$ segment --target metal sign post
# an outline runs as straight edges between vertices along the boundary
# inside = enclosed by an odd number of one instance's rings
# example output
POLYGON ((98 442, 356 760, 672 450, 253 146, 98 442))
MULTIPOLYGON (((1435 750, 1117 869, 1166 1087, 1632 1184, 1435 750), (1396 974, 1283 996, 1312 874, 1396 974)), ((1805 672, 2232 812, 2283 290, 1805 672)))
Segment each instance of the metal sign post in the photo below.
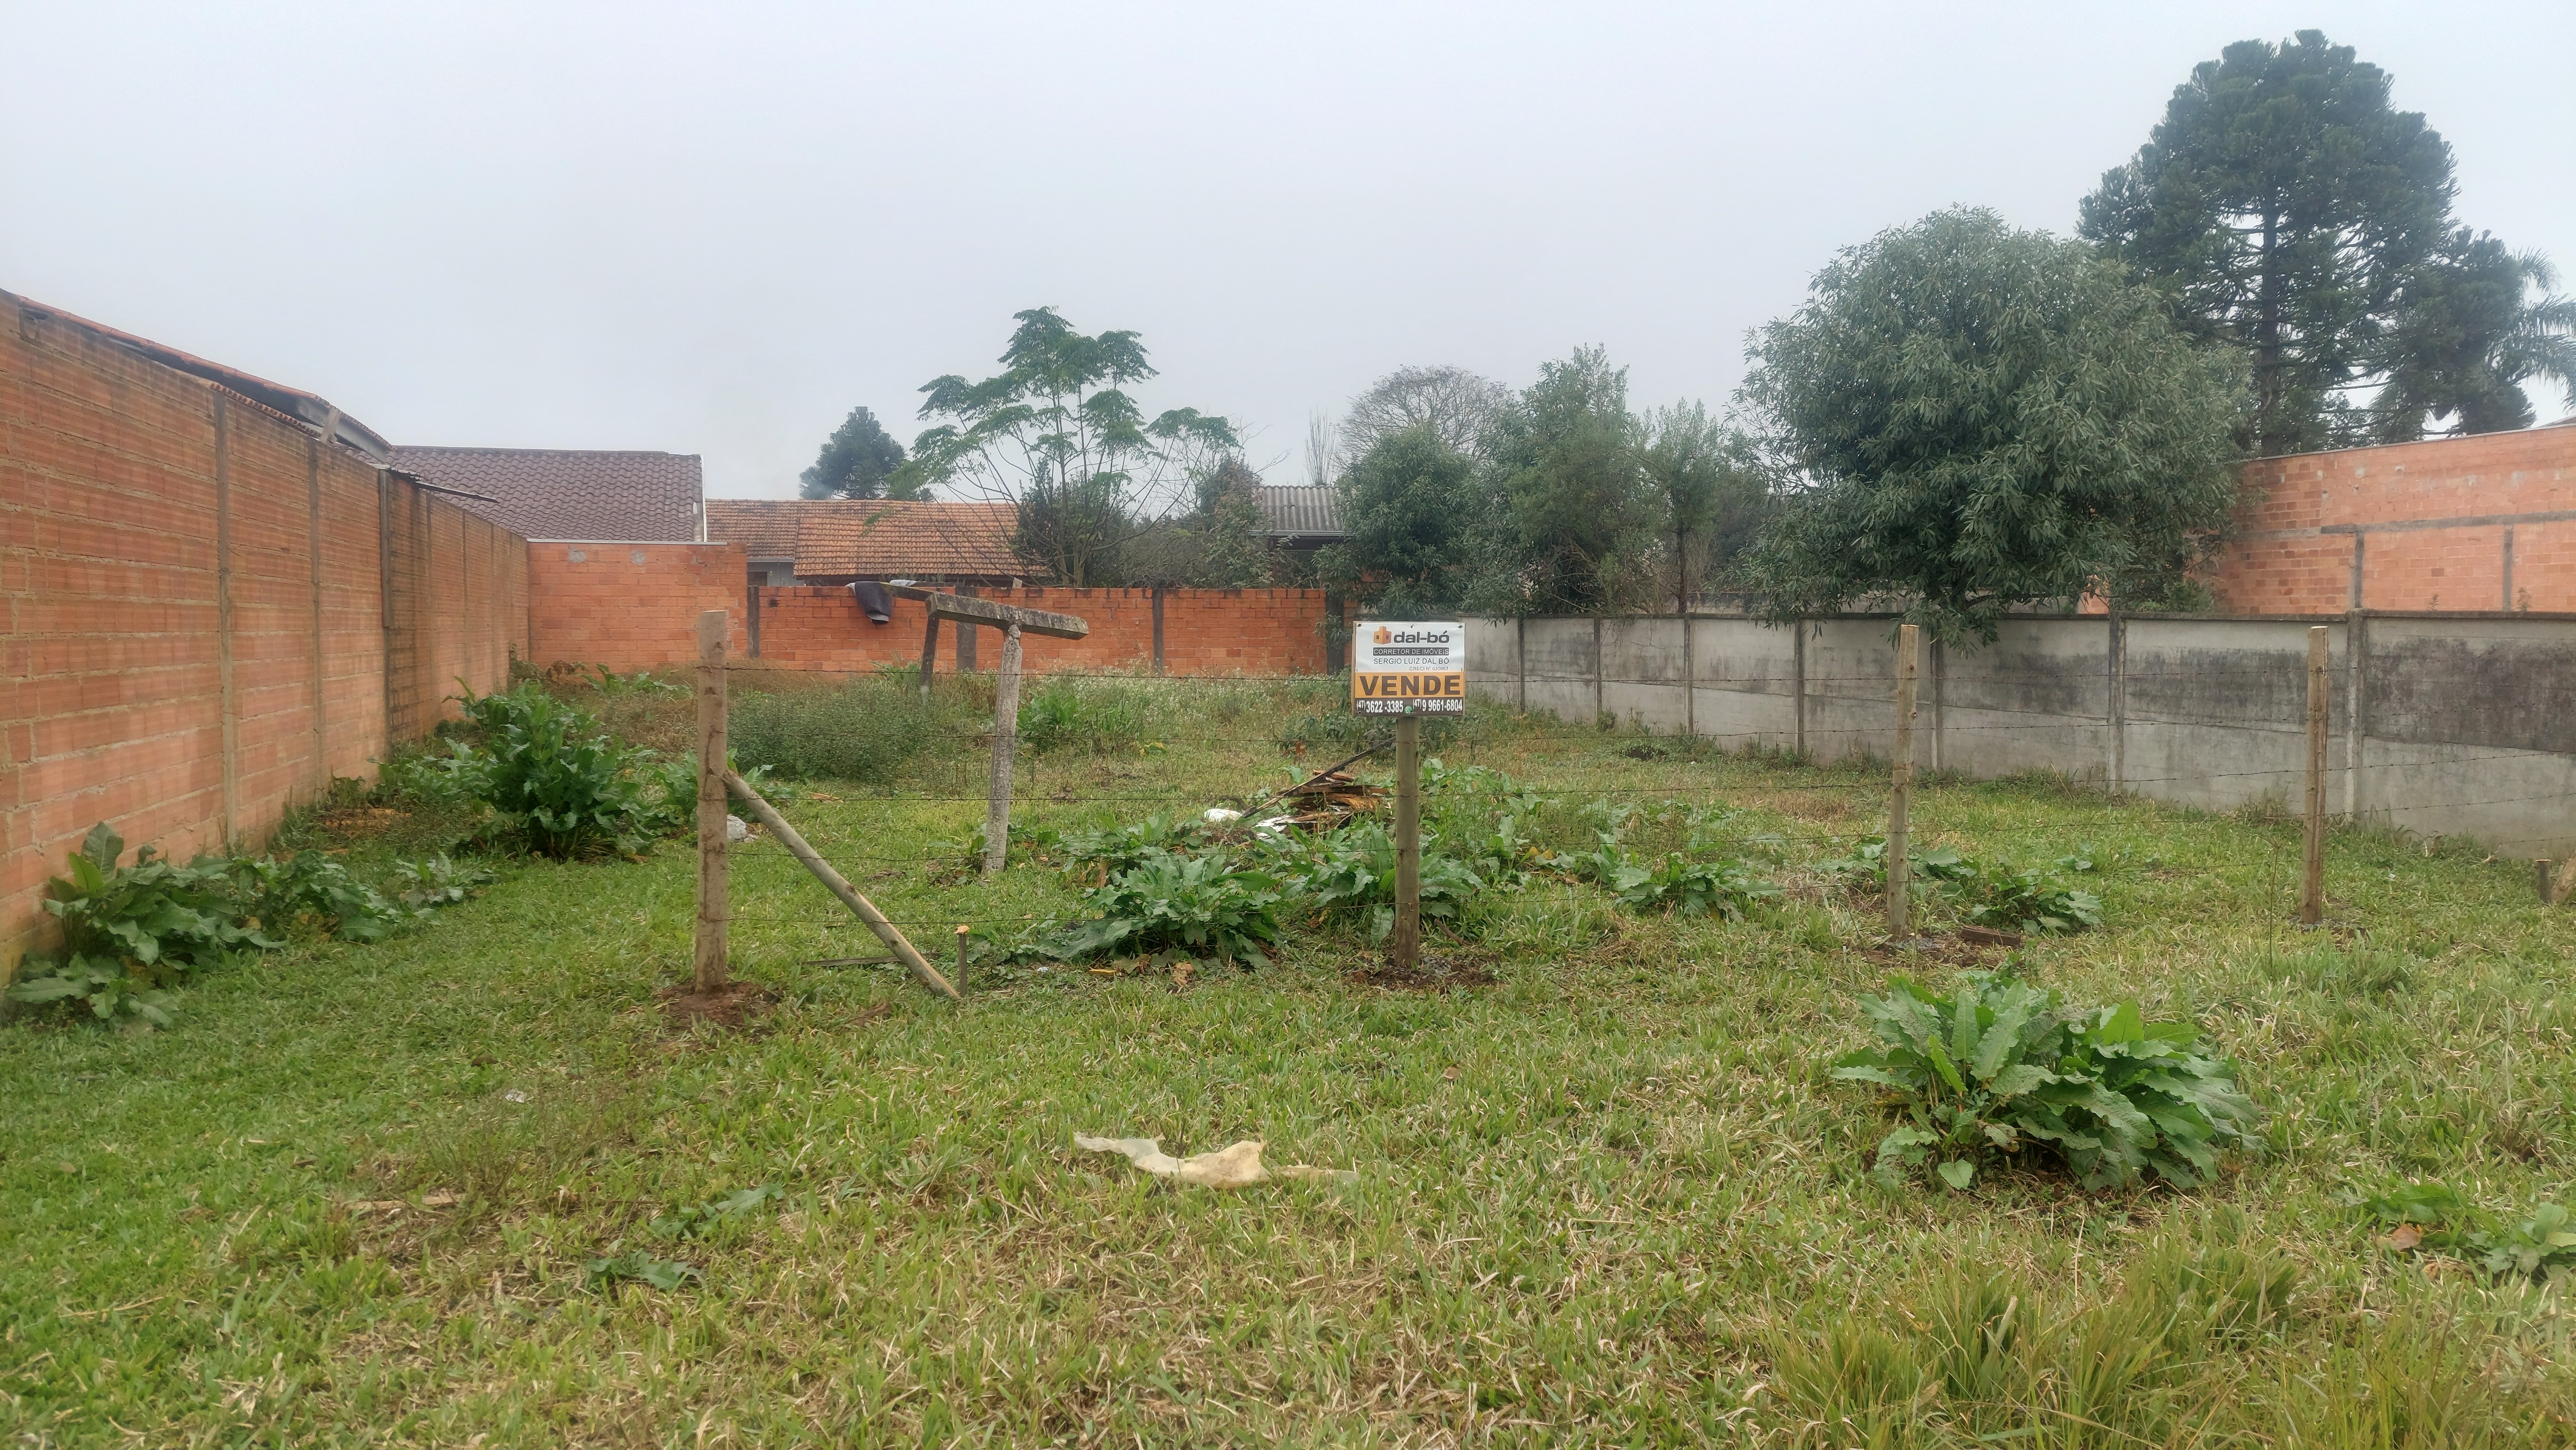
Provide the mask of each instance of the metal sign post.
POLYGON ((1391 944, 1392 963, 1400 970, 1412 970, 1419 958, 1420 813, 1419 806, 1419 720, 1425 714, 1464 714, 1465 702, 1464 624, 1453 621, 1421 622, 1361 621, 1353 633, 1352 700, 1356 714, 1395 716, 1397 881, 1391 944))

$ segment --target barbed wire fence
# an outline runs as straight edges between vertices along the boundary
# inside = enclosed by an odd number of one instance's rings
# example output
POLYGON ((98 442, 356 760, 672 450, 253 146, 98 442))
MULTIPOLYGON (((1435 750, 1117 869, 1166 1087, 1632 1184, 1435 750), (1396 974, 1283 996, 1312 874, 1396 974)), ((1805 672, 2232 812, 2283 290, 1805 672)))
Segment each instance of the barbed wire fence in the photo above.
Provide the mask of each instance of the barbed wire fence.
MULTIPOLYGON (((1621 734, 1636 761, 1612 750, 1567 750, 1568 737, 1464 732, 1455 741, 1472 762, 1486 747, 1546 740, 1545 763, 1520 783, 1556 801, 1603 809, 1726 805, 1724 798, 1839 797, 1845 823, 1829 829, 1776 824, 1757 833, 1766 851, 1848 848, 1870 835, 1869 814, 1887 808, 1900 789, 1892 762, 1869 750, 1896 726, 1891 676, 1820 676, 1798 672, 1704 677, 1691 688, 1759 695, 1794 685, 1809 713, 1807 753, 1786 750, 1780 729, 1699 730, 1685 737, 1621 734), (1673 753, 1767 760, 1771 768, 1756 778, 1658 779, 1673 753), (1837 745, 1841 753, 1823 766, 1812 759, 1837 745)), ((2258 782, 2286 795, 2301 786, 2309 839, 2302 872, 2314 882, 2322 854, 2320 817, 2357 824, 2352 813, 2332 811, 2323 776, 2352 768, 2327 761, 2318 743, 2317 718, 2330 716, 2350 685, 2350 665, 2286 660, 2127 671, 2122 686, 2162 680, 2225 681, 2236 694, 2283 702, 2304 698, 2311 719, 2297 725, 2208 711, 2091 713, 1973 699, 1978 691, 2066 684, 2064 671, 1993 669, 1950 673, 1935 709, 1972 718, 1941 722, 1936 738, 2053 740, 2125 727, 2206 727, 2282 738, 2282 762, 2243 768, 2124 772, 2100 798, 2106 816, 2159 808, 2151 796, 2185 795, 2213 805, 2258 803, 2267 792, 2240 788, 2258 782)), ((1247 805, 1257 790, 1228 795, 1186 783, 1086 789, 1082 769, 1024 753, 1020 810, 1030 818, 1099 809, 1115 819, 1247 805), (1045 776, 1059 768, 1069 777, 1050 791, 1045 776)), ((966 841, 913 849, 887 849, 888 832, 862 825, 815 831, 816 847, 862 883, 897 881, 909 899, 937 872, 942 890, 966 885, 966 841)), ((745 897, 732 919, 765 928, 837 931, 861 926, 822 896, 781 909, 800 867, 784 852, 755 847, 738 851, 745 897)), ((975 765, 953 752, 945 761, 916 764, 905 783, 829 783, 811 791, 829 801, 899 806, 983 805, 989 794, 969 781, 975 765)), ((1086 682, 1147 682, 1186 691, 1322 682, 1312 675, 1175 676, 1141 671, 1060 675, 1078 689, 1086 682)), ((2535 759, 2533 750, 2461 745, 2415 748, 2405 766, 2419 772, 2535 759)), ((1191 729, 1178 734, 1186 747, 1286 749, 1291 731, 1285 724, 1261 731, 1191 729)), ((2460 809, 2505 806, 2564 808, 2576 789, 2477 795, 2443 804, 2460 809)), ((1978 838, 2071 838, 2082 829, 2062 821, 1976 825, 1978 838)), ((889 912, 890 923, 906 931, 942 932, 961 927, 960 916, 922 913, 889 912)), ((1598 674, 1520 674, 1513 684, 1599 686, 1598 674)), ((998 916, 988 910, 973 924, 989 932, 1037 922, 1040 912, 998 916)), ((2497 854, 2564 838, 2553 834, 2480 840, 2497 854)), ((1957 776, 1939 764, 1936 744, 1930 786, 1936 808, 1957 776)), ((960 745, 985 740, 986 730, 955 724, 932 732, 960 745)), ((1948 831, 1937 811, 1914 822, 1915 830, 1948 831)), ((2501 705, 2453 705, 2452 713, 2501 714, 2501 705)), ((1512 708, 1487 694, 1484 711, 1512 708)))

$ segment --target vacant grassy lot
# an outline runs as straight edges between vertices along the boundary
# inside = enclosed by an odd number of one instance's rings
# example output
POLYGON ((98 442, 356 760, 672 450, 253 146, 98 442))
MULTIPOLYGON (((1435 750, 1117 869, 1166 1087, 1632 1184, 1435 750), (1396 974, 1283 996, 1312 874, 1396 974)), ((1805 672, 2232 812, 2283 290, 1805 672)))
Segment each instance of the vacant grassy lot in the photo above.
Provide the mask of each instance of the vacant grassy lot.
MULTIPOLYGON (((2192 814, 2037 782, 1931 782, 1916 803, 1917 837, 2025 863, 2088 849, 2107 926, 2016 952, 2026 978, 2085 1003, 2138 997, 2151 1016, 2195 1019, 2240 1060, 2270 1143, 2206 1190, 2088 1194, 2053 1172, 1993 1173, 1968 1193, 1880 1187, 1866 1172, 1884 1110, 1820 1065, 1864 1038, 1855 1000, 1901 970, 1941 979, 1964 963, 1880 949, 1875 906, 1818 873, 1882 818, 1875 778, 1493 717, 1445 752, 1504 770, 1547 798, 1537 829, 1572 842, 1592 799, 1726 804, 1784 896, 1747 923, 1624 915, 1597 889, 1550 879, 1478 903, 1457 956, 1495 982, 1433 993, 1359 984, 1366 936, 1300 919, 1268 969, 1095 976, 1081 966, 985 972, 966 1004, 938 1002, 881 970, 798 964, 873 948, 773 843, 743 847, 735 865, 736 969, 782 997, 751 1032, 672 1031, 652 997, 687 968, 693 861, 678 842, 641 864, 510 864, 487 895, 382 946, 306 946, 213 972, 184 994, 178 1030, 141 1037, 42 1023, 1 1029, 0 1427, 14 1444, 604 1444, 1605 1445, 2553 1445, 2576 1438, 2563 1293, 2379 1249, 2358 1197, 2431 1177, 2512 1218, 2567 1188, 2573 914, 2536 906, 2528 864, 2372 833, 2334 839, 2329 931, 2292 927, 2296 824, 2192 814), (1075 1132, 1158 1137, 1175 1154, 1263 1138, 1271 1160, 1356 1168, 1355 1188, 1280 1182, 1229 1194, 1167 1185, 1070 1144, 1075 1132), (584 1263, 634 1252, 696 1271, 675 1288, 591 1283, 584 1263), (681 1211, 766 1185, 779 1196, 675 1225, 681 1211)), ((1311 687, 1101 685, 1096 731, 1070 706, 1023 792, 1024 820, 1071 829, 1222 802, 1286 780, 1280 734, 1330 734, 1331 702, 1311 687)), ((981 808, 968 711, 941 717, 876 786, 813 781, 785 809, 938 958, 958 921, 997 928, 1071 909, 1075 892, 1039 863, 987 885, 947 869, 981 808)), ((413 823, 359 812, 328 826, 362 864, 406 848, 413 823)), ((891 739, 886 722, 808 706, 797 718, 891 739)))

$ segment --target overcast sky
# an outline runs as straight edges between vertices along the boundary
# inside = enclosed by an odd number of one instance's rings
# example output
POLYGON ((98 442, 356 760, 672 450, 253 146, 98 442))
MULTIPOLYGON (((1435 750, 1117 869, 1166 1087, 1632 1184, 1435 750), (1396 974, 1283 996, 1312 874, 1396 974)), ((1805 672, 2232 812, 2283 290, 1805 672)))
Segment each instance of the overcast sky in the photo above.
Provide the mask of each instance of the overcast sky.
POLYGON ((1989 204, 2016 223, 2070 231, 2079 197, 2142 142, 2174 85, 2229 41, 2316 26, 2394 73, 2398 105, 2424 112, 2457 152, 2460 219, 2576 267, 2576 4, 2076 4, 1005 6, 128 5, 0 0, 0 287, 324 396, 399 443, 694 451, 714 495, 784 496, 850 406, 868 404, 908 443, 920 384, 941 373, 988 373, 1018 309, 1053 304, 1083 330, 1139 329, 1162 373, 1139 400, 1232 416, 1274 482, 1298 476, 1306 420, 1400 363, 1458 363, 1519 385, 1577 344, 1607 345, 1641 404, 1726 396, 1740 379, 1745 330, 1789 309, 1831 251, 1950 203, 1989 204))

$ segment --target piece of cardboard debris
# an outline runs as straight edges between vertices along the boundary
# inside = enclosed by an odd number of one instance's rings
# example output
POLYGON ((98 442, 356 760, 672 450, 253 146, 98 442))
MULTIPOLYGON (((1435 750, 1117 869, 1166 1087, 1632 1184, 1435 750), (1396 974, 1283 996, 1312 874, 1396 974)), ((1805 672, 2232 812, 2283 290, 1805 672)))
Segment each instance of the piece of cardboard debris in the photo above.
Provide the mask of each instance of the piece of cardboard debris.
POLYGON ((1303 1181, 1314 1181, 1346 1186, 1358 1182, 1358 1172, 1291 1164, 1272 1172, 1261 1162, 1264 1145, 1260 1140, 1241 1140, 1226 1148, 1177 1160, 1162 1152, 1157 1139, 1137 1138, 1112 1139, 1076 1134, 1073 1142, 1078 1149, 1121 1154, 1146 1173, 1195 1185, 1222 1189, 1249 1186, 1275 1177, 1303 1181))

